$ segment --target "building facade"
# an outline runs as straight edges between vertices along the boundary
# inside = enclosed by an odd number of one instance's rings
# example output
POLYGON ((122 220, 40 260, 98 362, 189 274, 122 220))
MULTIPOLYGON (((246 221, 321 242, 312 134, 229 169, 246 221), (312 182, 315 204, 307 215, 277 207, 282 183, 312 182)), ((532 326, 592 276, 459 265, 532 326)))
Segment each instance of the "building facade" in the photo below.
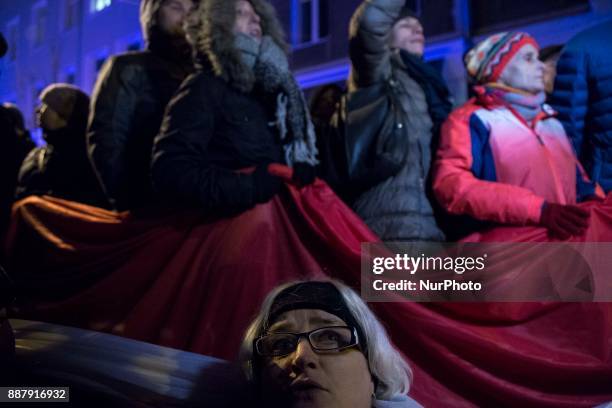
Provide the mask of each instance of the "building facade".
POLYGON ((9 52, 0 63, 0 102, 12 102, 18 105, 23 112, 28 126, 34 127, 34 109, 38 102, 38 96, 41 90, 50 83, 63 82, 75 84, 90 93, 97 77, 97 73, 108 56, 131 49, 138 49, 143 46, 138 17, 138 0, 123 1, 111 0, 0 0, 0 27, 9 44, 9 52))
MULTIPOLYGON (((424 26, 427 43, 425 58, 439 68, 447 82, 457 104, 464 102, 468 95, 467 78, 462 58, 472 45, 488 35, 500 31, 517 30, 530 32, 542 46, 563 43, 582 30, 599 22, 612 18, 612 0, 423 0, 406 0, 419 15, 424 26)), ((350 17, 362 0, 275 0, 275 5, 289 35, 293 49, 293 68, 303 86, 307 89, 327 83, 344 81, 348 77, 349 68, 347 35, 350 17)))
MULTIPOLYGON (((28 126, 33 127, 33 113, 40 91, 47 85, 54 82, 72 83, 91 93, 100 67, 109 55, 139 49, 143 46, 138 17, 139 0, 0 0, 0 27, 10 46, 9 52, 0 64, 0 102, 15 102, 24 112, 28 126)), ((503 30, 521 30, 529 32, 543 45, 563 43, 576 33, 601 21, 612 18, 612 0, 408 0, 421 17, 427 38, 426 59, 440 68, 458 104, 467 98, 466 76, 462 60, 463 55, 472 44, 488 34, 503 30)), ((347 33, 350 17, 362 0, 271 0, 276 7, 293 49, 292 66, 303 88, 309 90, 327 83, 341 83, 346 79, 349 69, 347 33)))

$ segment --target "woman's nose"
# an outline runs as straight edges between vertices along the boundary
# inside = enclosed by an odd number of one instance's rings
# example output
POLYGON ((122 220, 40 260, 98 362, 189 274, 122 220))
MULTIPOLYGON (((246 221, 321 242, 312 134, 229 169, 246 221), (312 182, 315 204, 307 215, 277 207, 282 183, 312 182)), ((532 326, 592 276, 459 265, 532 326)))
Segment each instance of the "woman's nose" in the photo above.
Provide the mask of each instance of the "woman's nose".
POLYGON ((292 365, 301 369, 304 369, 305 367, 316 368, 317 364, 317 354, 312 348, 308 340, 302 337, 299 341, 291 359, 292 365))

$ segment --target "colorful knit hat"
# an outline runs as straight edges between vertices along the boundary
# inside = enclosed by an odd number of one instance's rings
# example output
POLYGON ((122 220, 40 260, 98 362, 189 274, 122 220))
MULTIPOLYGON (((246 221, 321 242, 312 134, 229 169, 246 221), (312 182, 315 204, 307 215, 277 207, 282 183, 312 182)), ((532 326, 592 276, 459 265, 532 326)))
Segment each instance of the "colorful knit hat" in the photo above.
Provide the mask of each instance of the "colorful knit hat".
POLYGON ((478 44, 466 54, 464 61, 468 73, 476 83, 482 84, 492 82, 496 82, 499 78, 505 67, 517 52, 526 44, 531 44, 539 50, 539 46, 535 39, 528 34, 523 32, 504 32, 492 35, 478 44))

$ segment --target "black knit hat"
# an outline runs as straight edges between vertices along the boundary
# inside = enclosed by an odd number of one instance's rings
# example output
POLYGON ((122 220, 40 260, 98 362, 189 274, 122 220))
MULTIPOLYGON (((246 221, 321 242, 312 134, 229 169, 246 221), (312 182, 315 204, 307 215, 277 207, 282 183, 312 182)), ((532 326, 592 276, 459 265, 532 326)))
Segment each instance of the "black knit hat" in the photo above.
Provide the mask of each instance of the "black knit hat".
POLYGON ((40 100, 51 108, 61 117, 66 121, 71 122, 73 118, 88 117, 89 105, 90 101, 88 95, 74 85, 63 83, 55 83, 46 87, 40 94, 40 100))
POLYGON ((552 58, 558 55, 560 55, 564 47, 564 45, 560 44, 554 44, 556 45, 551 45, 540 49, 539 56, 539 60, 543 62, 546 62, 547 60, 552 58))
POLYGON ((411 4, 412 3, 411 1, 407 1, 400 11, 399 15, 395 21, 396 22, 405 18, 411 17, 416 19, 418 20, 419 18, 411 4))
POLYGON ((338 317, 344 321, 347 325, 356 328, 360 347, 366 355, 367 345, 366 339, 362 329, 345 302, 344 298, 335 285, 330 282, 316 281, 302 282, 288 287, 281 291, 275 298, 270 310, 269 316, 265 326, 267 328, 271 326, 280 315, 291 310, 304 309, 316 309, 325 311, 338 317))

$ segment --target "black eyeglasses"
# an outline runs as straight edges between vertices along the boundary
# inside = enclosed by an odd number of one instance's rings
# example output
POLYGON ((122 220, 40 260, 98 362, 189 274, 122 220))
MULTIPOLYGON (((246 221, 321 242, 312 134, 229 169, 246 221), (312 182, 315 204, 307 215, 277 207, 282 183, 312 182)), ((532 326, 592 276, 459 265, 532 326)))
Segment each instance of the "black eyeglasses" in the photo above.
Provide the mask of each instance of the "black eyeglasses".
POLYGON ((258 354, 265 357, 278 357, 290 354, 296 350, 299 342, 300 338, 305 337, 314 351, 319 352, 328 352, 341 350, 358 345, 359 341, 355 328, 346 326, 330 326, 316 329, 309 332, 299 333, 269 333, 254 340, 254 347, 258 354))

